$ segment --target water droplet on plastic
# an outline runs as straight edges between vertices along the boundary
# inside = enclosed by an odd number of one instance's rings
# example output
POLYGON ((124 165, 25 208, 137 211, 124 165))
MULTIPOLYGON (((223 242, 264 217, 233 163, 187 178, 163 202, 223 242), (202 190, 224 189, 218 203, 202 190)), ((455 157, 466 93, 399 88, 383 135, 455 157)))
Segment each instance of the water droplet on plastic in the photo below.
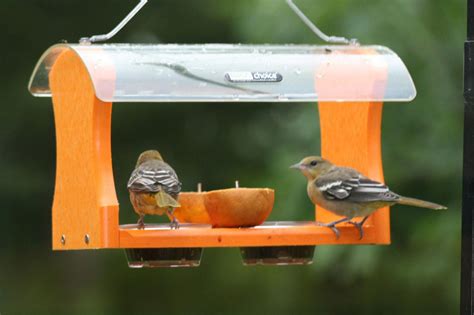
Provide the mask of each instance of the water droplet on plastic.
POLYGON ((98 58, 100 59, 97 59, 93 66, 94 70, 95 70, 99 69, 102 65, 102 59, 98 58))
POLYGON ((297 68, 298 69, 294 69, 296 70, 294 71, 296 75, 300 75, 302 73, 301 69, 297 68))

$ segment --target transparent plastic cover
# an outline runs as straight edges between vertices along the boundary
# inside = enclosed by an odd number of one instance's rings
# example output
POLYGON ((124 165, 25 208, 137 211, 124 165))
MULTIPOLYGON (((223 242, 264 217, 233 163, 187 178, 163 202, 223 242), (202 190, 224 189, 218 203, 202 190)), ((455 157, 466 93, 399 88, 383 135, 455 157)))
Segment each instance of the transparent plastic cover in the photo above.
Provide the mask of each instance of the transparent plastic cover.
POLYGON ((49 74, 58 56, 66 50, 72 50, 79 56, 87 68, 98 98, 104 101, 119 102, 164 102, 187 101, 204 102, 247 101, 258 102, 293 101, 411 101, 416 95, 415 87, 407 69, 399 57, 389 49, 381 46, 361 46, 239 45, 210 44, 204 45, 132 45, 124 44, 102 45, 73 45, 61 44, 50 47, 43 55, 36 66, 29 83, 29 91, 36 96, 51 96, 49 81, 49 74))

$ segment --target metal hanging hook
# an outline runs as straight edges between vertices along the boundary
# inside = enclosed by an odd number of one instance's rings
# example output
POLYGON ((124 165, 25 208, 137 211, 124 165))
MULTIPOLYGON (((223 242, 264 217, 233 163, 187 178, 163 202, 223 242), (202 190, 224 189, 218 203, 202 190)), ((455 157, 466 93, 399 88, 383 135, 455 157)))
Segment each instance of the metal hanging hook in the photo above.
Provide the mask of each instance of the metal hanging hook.
POLYGON ((81 38, 79 42, 82 44, 89 44, 97 42, 101 42, 106 41, 112 38, 135 16, 148 1, 149 0, 141 0, 118 25, 108 33, 106 34, 98 35, 94 35, 90 37, 85 37, 81 38))
POLYGON ((299 7, 294 4, 292 0, 286 0, 287 4, 302 21, 321 39, 326 42, 331 43, 339 44, 358 45, 359 43, 357 39, 348 39, 344 37, 330 36, 327 35, 323 32, 312 22, 308 18, 299 8, 299 7))

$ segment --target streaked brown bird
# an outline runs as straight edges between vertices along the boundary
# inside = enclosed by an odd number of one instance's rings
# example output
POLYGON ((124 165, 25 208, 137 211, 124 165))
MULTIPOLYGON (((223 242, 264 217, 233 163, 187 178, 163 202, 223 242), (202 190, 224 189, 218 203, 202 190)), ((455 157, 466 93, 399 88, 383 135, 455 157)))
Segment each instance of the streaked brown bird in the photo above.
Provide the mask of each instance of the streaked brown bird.
POLYGON ((384 184, 366 177, 353 168, 341 167, 334 165, 329 161, 317 156, 310 156, 290 167, 300 170, 307 179, 307 192, 310 199, 313 203, 322 207, 343 218, 329 223, 319 223, 319 225, 328 227, 332 229, 339 239, 340 232, 335 226, 340 223, 347 222, 354 225, 359 231, 360 239, 364 237, 363 225, 370 215, 375 211, 380 208, 397 204, 426 208, 436 210, 448 209, 441 205, 417 199, 401 196, 393 192, 384 184), (362 221, 356 222, 351 220, 356 217, 362 217, 362 221))
POLYGON ((176 173, 171 166, 164 162, 160 153, 155 150, 149 150, 140 154, 135 167, 132 173, 127 185, 130 195, 130 199, 135 212, 139 215, 139 219, 137 223, 140 229, 144 229, 144 215, 162 215, 166 212, 172 219, 171 224, 171 228, 176 229, 179 227, 179 223, 176 219, 173 213, 175 208, 180 206, 177 200, 179 194, 181 190, 181 184, 176 173))

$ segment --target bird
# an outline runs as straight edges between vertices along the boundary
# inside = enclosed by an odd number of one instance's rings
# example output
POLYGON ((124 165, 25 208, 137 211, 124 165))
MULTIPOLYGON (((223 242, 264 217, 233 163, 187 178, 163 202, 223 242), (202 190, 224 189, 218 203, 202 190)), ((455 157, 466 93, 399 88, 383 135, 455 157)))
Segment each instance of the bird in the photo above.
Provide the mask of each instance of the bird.
POLYGON ((164 161, 160 153, 156 150, 148 150, 141 153, 137 161, 135 168, 132 172, 127 185, 130 196, 130 200, 135 212, 139 215, 139 219, 137 223, 139 229, 145 229, 144 218, 145 215, 162 215, 166 212, 172 218, 170 226, 173 229, 179 229, 179 223, 173 213, 175 208, 180 207, 179 201, 177 201, 182 185, 176 173, 172 167, 164 161))
POLYGON ((384 183, 368 178, 355 169, 346 167, 336 166, 329 161, 319 156, 311 156, 303 158, 300 162, 289 167, 300 171, 307 178, 307 193, 313 204, 318 205, 343 218, 337 220, 329 223, 318 223, 318 225, 328 227, 332 229, 338 240, 340 233, 336 226, 337 224, 346 222, 355 226, 359 232, 360 239, 364 237, 363 225, 371 214, 380 208, 397 204, 412 206, 437 210, 443 210, 448 208, 438 204, 413 198, 405 197, 391 191, 384 183), (362 217, 362 220, 358 222, 352 221, 356 217, 362 217))

